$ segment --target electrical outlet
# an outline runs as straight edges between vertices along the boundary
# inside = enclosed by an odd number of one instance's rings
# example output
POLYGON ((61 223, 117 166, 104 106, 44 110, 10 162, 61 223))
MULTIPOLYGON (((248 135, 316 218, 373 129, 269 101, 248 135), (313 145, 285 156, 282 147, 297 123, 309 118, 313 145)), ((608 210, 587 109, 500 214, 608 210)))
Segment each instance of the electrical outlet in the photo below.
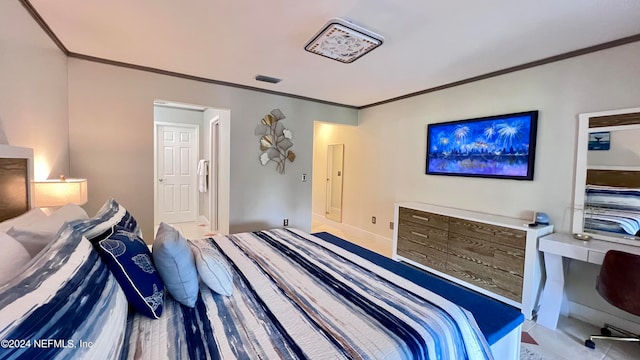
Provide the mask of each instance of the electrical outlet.
POLYGON ((392 222, 389 223, 389 227, 392 231, 394 228, 394 223, 392 222))
POLYGON ((376 224, 376 217, 374 216, 372 216, 371 220, 372 224, 376 224))
POLYGON ((307 174, 303 173, 302 176, 302 182, 307 182, 307 174))
POLYGON ((283 226, 285 226, 285 227, 289 225, 289 221, 286 217, 283 221, 283 226))

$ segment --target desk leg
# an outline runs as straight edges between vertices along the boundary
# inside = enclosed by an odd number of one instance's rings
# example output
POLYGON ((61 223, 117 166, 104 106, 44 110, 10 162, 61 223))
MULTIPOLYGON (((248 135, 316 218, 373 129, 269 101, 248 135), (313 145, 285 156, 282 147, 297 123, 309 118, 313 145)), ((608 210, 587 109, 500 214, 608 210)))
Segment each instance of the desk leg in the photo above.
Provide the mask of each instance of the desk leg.
POLYGON ((555 254, 544 252, 544 258, 546 273, 546 279, 540 303, 540 308, 536 322, 554 331, 557 327, 558 320, 562 306, 565 301, 564 288, 564 282, 566 266, 562 256, 555 254))

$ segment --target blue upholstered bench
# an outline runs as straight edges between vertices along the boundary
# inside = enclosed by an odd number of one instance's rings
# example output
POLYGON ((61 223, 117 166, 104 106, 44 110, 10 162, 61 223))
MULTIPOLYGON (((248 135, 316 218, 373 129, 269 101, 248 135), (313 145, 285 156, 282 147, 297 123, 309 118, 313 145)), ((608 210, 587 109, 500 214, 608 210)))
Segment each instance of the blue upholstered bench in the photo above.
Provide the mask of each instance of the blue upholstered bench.
POLYGON ((485 336, 489 345, 492 345, 524 322, 524 316, 518 309, 439 277, 368 250, 326 232, 320 232, 313 235, 354 253, 387 269, 419 285, 436 293, 468 310, 473 314, 480 329, 485 336))

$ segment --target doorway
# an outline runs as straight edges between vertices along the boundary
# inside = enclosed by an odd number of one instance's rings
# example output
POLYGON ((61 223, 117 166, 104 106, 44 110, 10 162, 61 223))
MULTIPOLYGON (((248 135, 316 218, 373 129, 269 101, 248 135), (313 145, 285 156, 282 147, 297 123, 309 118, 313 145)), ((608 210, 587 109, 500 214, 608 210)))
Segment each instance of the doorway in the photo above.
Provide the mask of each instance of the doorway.
POLYGON ((344 160, 344 144, 333 144, 327 146, 327 163, 326 196, 326 209, 325 214, 327 218, 340 223, 342 219, 343 182, 344 160))
POLYGON ((209 190, 210 194, 209 199, 210 228, 212 231, 216 231, 220 228, 219 213, 218 209, 219 207, 218 201, 219 197, 219 154, 220 150, 219 149, 220 115, 216 114, 213 118, 209 120, 209 138, 211 139, 209 148, 210 154, 209 181, 209 190))
MULTIPOLYGON (((219 233, 228 234, 229 228, 230 156, 230 110, 159 100, 155 100, 154 105, 154 221, 156 227, 161 222, 191 224, 219 233), (166 133, 171 127, 195 129, 195 134, 190 134, 198 141, 194 149, 166 149, 165 138, 171 139, 172 135, 166 133), (182 184, 176 187, 167 177, 167 168, 189 173, 193 176, 188 185, 182 184), (183 213, 188 209, 194 209, 194 214, 166 217, 176 212, 183 213), (199 174, 197 170, 204 161, 208 172, 199 174)), ((175 134, 174 136, 185 138, 189 135, 175 134)))

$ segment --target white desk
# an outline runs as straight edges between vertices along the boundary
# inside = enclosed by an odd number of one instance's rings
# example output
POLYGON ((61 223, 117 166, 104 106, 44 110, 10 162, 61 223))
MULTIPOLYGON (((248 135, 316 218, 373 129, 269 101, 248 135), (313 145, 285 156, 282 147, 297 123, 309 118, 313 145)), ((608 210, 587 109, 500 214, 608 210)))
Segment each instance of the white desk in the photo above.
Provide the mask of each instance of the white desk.
POLYGON ((546 271, 546 279, 540 303, 540 308, 536 322, 550 329, 556 329, 561 307, 566 300, 564 289, 564 279, 569 259, 577 260, 601 265, 607 250, 618 250, 631 253, 640 254, 640 247, 612 242, 592 239, 587 241, 575 240, 571 234, 563 233, 553 233, 539 239, 539 250, 543 252, 546 271))

